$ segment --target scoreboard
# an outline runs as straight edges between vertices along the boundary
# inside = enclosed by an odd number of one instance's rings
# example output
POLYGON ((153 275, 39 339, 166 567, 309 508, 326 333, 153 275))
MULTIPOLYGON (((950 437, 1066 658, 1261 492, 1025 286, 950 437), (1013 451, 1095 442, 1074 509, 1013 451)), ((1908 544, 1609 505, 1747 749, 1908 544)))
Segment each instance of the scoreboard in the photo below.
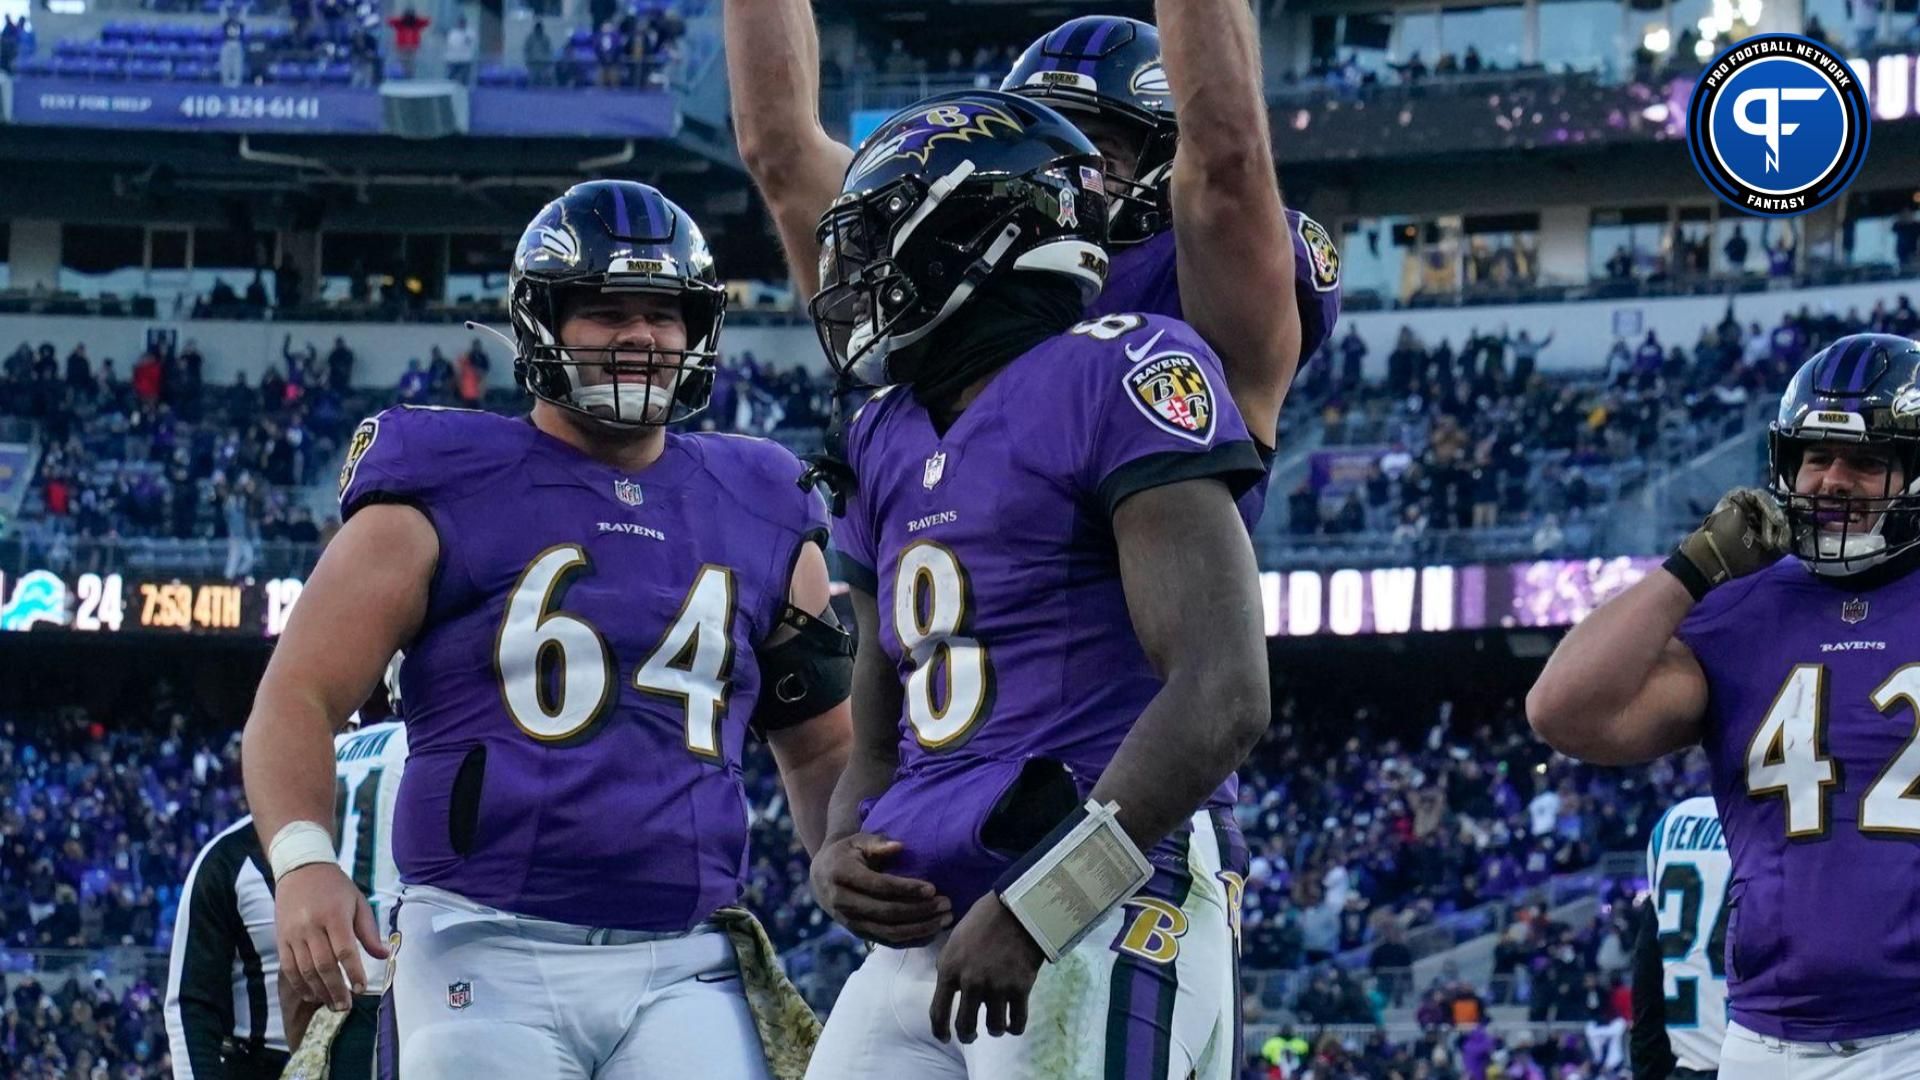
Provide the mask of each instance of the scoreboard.
POLYGON ((82 633, 111 634, 134 632, 188 634, 214 634, 274 638, 281 633, 302 589, 301 579, 279 578, 262 581, 191 580, 174 577, 146 578, 126 573, 84 573, 63 575, 47 570, 33 570, 12 578, 0 573, 0 632, 62 629, 82 633))

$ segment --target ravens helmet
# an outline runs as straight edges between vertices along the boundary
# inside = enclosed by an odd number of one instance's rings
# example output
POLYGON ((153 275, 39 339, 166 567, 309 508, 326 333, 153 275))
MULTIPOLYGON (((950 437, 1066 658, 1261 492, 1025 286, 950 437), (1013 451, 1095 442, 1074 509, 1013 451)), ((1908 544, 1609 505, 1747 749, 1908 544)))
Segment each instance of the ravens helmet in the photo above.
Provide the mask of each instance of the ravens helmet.
POLYGON ((1771 488, 1784 507, 1793 535, 1794 551, 1816 574, 1850 576, 1889 560, 1920 543, 1920 427, 1920 343, 1890 334, 1859 334, 1841 338, 1808 360, 1791 380, 1769 433, 1771 488), (1825 494, 1797 492, 1796 481, 1809 448, 1831 443, 1858 444, 1884 449, 1890 465, 1880 490, 1825 494))
POLYGON ((616 427, 634 427, 681 422, 705 409, 711 397, 727 297, 716 276, 709 248, 693 219, 653 187, 632 181, 597 181, 578 184, 542 209, 522 235, 513 260, 509 285, 510 316, 516 349, 515 378, 535 397, 616 427), (586 348, 561 344, 560 330, 567 304, 585 294, 653 293, 678 299, 688 334, 685 349, 647 349, 643 355, 630 348, 586 348), (644 381, 583 384, 578 371, 593 366, 644 376, 644 381), (672 374, 665 387, 654 381, 661 370, 672 374))
POLYGON ((1045 104, 992 90, 973 90, 933 96, 885 120, 858 149, 844 179, 842 192, 820 221, 821 287, 809 306, 823 347, 836 371, 855 385, 880 386, 903 381, 888 358, 921 341, 958 312, 988 279, 1014 270, 1059 275, 1077 284, 1085 303, 1099 296, 1109 265, 1104 249, 1107 204, 1098 151, 1074 125, 1045 104))
POLYGON ((1138 20, 1113 16, 1086 16, 1069 21, 1029 45, 1003 81, 1001 89, 1052 105, 1074 119, 1096 118, 1122 133, 1135 164, 1126 172, 1111 160, 1107 167, 1107 189, 1112 198, 1109 242, 1116 248, 1143 241, 1171 225, 1168 183, 1177 140, 1177 128, 1157 28, 1138 20))

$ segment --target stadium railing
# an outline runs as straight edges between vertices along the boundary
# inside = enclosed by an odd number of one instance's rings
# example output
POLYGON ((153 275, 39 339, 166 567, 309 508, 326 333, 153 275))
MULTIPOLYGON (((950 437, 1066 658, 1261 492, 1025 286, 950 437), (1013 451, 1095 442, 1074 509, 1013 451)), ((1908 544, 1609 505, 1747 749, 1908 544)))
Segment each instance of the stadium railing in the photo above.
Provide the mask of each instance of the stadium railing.
POLYGON ((21 949, 0 947, 0 976, 32 975, 36 977, 62 975, 72 972, 100 971, 110 978, 127 980, 145 978, 156 985, 164 985, 168 974, 169 955, 166 950, 125 946, 97 949, 21 949))
MULTIPOLYGON (((0 571, 12 577, 34 570, 93 572, 128 572, 189 577, 217 578, 224 575, 230 544, 225 539, 105 538, 41 534, 0 537, 0 571)), ((276 541, 257 541, 249 578, 305 577, 317 560, 321 545, 276 541)))

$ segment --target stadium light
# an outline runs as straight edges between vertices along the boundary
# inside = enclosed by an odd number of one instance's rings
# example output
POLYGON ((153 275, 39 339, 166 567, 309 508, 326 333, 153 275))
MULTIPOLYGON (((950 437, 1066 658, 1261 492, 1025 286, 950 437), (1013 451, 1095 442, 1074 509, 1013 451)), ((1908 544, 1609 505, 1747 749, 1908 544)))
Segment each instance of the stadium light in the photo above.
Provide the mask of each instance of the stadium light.
POLYGON ((1715 51, 1715 44, 1709 39, 1703 38, 1695 43, 1693 51, 1696 59, 1703 61, 1711 59, 1715 51))
POLYGON ((1751 27, 1756 26, 1760 20, 1763 10, 1761 0, 1740 0, 1738 10, 1740 21, 1751 27))
POLYGON ((1643 45, 1648 51, 1658 54, 1665 54, 1671 49, 1672 43, 1671 32, 1664 26, 1655 26, 1648 29, 1643 39, 1643 45))

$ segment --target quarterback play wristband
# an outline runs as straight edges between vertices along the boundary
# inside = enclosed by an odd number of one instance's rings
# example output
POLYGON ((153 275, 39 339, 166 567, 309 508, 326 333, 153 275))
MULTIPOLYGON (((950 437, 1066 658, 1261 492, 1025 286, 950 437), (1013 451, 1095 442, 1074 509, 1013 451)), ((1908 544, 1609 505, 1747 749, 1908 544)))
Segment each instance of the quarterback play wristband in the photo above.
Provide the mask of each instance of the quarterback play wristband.
POLYGON ((1146 883, 1152 875, 1152 866, 1117 821, 1118 803, 1099 804, 1091 799, 1063 821, 1001 878, 994 888, 1002 902, 1027 931, 1050 962, 1069 952, 1098 922, 1146 883))
POLYGON ((331 834, 325 827, 311 821, 295 821, 287 824, 277 833, 269 846, 268 857, 271 871, 277 881, 291 871, 312 863, 333 862, 336 858, 331 834))

